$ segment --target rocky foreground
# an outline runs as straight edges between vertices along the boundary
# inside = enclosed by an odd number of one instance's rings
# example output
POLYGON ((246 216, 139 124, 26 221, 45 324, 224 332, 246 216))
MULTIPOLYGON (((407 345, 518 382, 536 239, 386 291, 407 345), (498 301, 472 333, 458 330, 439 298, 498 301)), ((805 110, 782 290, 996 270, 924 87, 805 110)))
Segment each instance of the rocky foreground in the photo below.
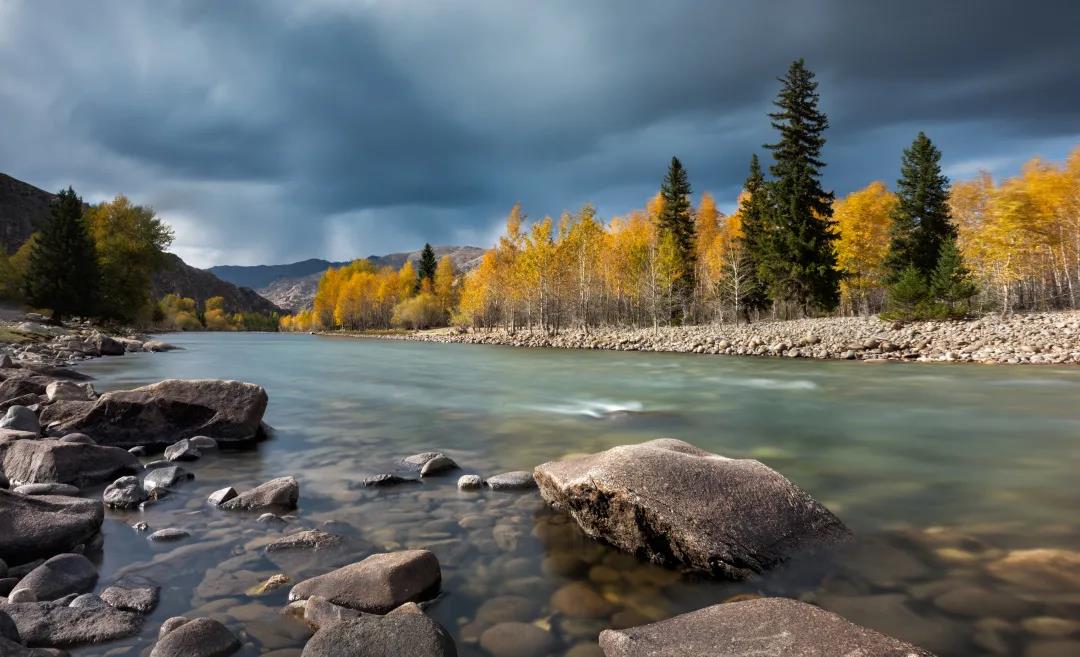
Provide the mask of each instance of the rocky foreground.
POLYGON ((1006 317, 990 316, 968 321, 913 322, 885 322, 876 317, 822 318, 781 321, 764 321, 751 324, 648 328, 595 328, 588 331, 566 330, 552 336, 538 331, 474 330, 463 332, 451 329, 371 336, 386 339, 530 347, 640 351, 848 360, 1033 364, 1080 364, 1080 311, 1022 314, 1006 317))
POLYGON ((10 360, 19 361, 28 366, 69 366, 81 361, 106 356, 118 356, 134 352, 162 352, 177 349, 173 345, 130 331, 125 334, 107 334, 87 322, 68 322, 62 325, 47 323, 44 317, 30 312, 24 319, 16 321, 0 321, 0 358, 5 356, 10 360))

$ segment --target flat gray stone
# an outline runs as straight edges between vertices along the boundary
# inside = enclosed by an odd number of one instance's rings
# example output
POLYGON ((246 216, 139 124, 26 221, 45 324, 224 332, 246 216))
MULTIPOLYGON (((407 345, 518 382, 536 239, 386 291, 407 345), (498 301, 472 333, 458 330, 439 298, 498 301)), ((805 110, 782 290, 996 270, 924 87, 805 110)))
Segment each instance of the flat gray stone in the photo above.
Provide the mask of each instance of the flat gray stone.
POLYGON ((16 487, 13 492, 23 495, 46 495, 77 496, 80 494, 80 489, 74 486, 68 484, 52 483, 36 483, 32 484, 26 484, 16 487))
POLYGON ((148 472, 143 479, 143 488, 148 493, 157 489, 168 489, 176 486, 183 482, 189 481, 194 479, 195 475, 182 467, 173 465, 167 467, 159 468, 148 472))
POLYGON ((457 486, 459 490, 480 490, 484 485, 484 481, 479 475, 464 475, 458 478, 457 486))
POLYGON ((514 471, 505 473, 498 474, 487 479, 486 484, 493 490, 505 491, 506 490, 528 490, 536 488, 537 486, 533 473, 525 471, 514 471))
POLYGON ((230 486, 213 492, 208 498, 209 503, 215 506, 219 506, 223 503, 237 497, 238 493, 235 488, 230 486))
POLYGON ((290 475, 266 482, 255 488, 244 492, 234 498, 223 502, 219 507, 226 510, 256 511, 265 510, 291 510, 296 508, 299 496, 299 485, 296 479, 290 475))
POLYGON ((83 488, 96 484, 113 480, 118 476, 136 473, 142 469, 137 458, 125 450, 112 447, 48 440, 17 440, 7 445, 3 455, 3 469, 11 483, 63 483, 83 488))
POLYGON ((330 624, 319 630, 307 643, 301 657, 458 657, 453 640, 441 626, 421 612, 400 613, 395 611, 385 616, 367 615, 330 624))
POLYGON ((28 432, 38 435, 41 435, 41 427, 37 415, 27 407, 15 405, 8 408, 6 413, 3 418, 0 418, 0 429, 9 429, 28 432))
POLYGON ((128 475, 117 479, 103 491, 103 502, 107 507, 119 509, 134 509, 147 500, 148 496, 137 476, 128 475))
POLYGON ((79 554, 60 554, 49 559, 26 575, 18 584, 16 590, 23 589, 31 591, 34 595, 36 601, 51 601, 73 593, 77 594, 86 593, 92 589, 98 578, 97 568, 86 557, 79 554))
POLYGON ((98 533, 104 517, 104 510, 101 501, 59 496, 26 497, 0 489, 0 527, 5 528, 0 534, 0 559, 11 564, 21 564, 68 551, 86 542, 98 533))
POLYGON ((432 598, 438 593, 441 583, 441 571, 435 555, 426 550, 407 550, 398 552, 375 554, 363 560, 299 583, 292 588, 289 594, 289 600, 301 600, 318 595, 332 603, 356 610, 379 614, 384 614, 408 602, 418 602, 432 598))
POLYGON ((115 609, 109 606, 97 607, 72 607, 49 602, 7 604, 3 609, 15 622, 23 641, 29 647, 49 647, 64 648, 101 643, 135 635, 142 625, 142 615, 115 609))
POLYGON ((164 449, 164 458, 169 461, 193 461, 201 458, 201 453, 197 447, 189 439, 182 439, 164 449))

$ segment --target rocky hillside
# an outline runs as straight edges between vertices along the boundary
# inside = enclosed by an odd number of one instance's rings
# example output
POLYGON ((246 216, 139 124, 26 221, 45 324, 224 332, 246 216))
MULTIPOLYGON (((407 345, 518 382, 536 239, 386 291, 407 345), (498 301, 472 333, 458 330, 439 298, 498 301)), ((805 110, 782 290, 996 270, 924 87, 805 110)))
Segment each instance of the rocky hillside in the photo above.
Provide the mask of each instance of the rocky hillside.
POLYGON ((0 246, 9 254, 18 249, 38 227, 38 223, 48 216, 51 202, 55 195, 0 172, 0 246))
MULTIPOLYGON (((311 307, 319 280, 327 268, 341 266, 346 263, 313 259, 285 265, 243 267, 239 266, 217 266, 208 270, 227 280, 239 284, 247 284, 258 289, 259 294, 280 307, 296 311, 311 307)), ((438 259, 448 254, 459 272, 467 272, 477 267, 485 249, 469 246, 438 246, 433 248, 438 259)), ((394 253, 381 256, 368 256, 369 260, 379 267, 386 266, 398 269, 408 260, 415 262, 420 258, 420 250, 411 252, 394 253)))

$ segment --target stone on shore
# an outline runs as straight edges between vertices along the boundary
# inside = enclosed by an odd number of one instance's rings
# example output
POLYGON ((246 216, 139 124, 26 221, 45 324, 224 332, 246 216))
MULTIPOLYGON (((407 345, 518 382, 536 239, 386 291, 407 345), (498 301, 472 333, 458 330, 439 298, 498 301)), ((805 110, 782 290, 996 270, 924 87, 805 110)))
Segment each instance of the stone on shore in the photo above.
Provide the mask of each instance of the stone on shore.
POLYGON ((498 474, 488 478, 486 483, 490 489, 499 491, 512 490, 528 490, 536 488, 537 484, 535 480, 533 472, 523 471, 513 471, 505 473, 498 474))
POLYGON ((131 390, 104 393, 93 403, 68 401, 50 405, 45 415, 59 432, 84 432, 102 444, 128 448, 139 445, 165 447, 182 439, 204 434, 213 435, 218 442, 243 442, 255 440, 260 436, 261 422, 268 400, 265 390, 261 386, 235 381, 213 380, 180 380, 173 379, 131 390))
POLYGON ((814 606, 784 598, 762 598, 754 600, 716 605, 651 624, 619 630, 605 629, 600 635, 600 645, 606 657, 649 657, 661 655, 709 655, 727 652, 738 654, 782 655, 786 657, 818 657, 826 655, 859 655, 863 657, 934 657, 928 651, 852 623, 837 615, 814 606))
POLYGON ((140 630, 143 620, 141 615, 116 609, 110 606, 94 606, 72 607, 52 602, 27 602, 7 605, 2 609, 14 620, 24 644, 31 647, 47 647, 64 648, 102 643, 134 635, 140 630))
POLYGON ((195 618, 181 624, 160 636, 150 653, 150 657, 226 657, 240 649, 241 643, 235 634, 218 621, 207 618, 195 618))
POLYGON ((88 383, 76 383, 71 381, 57 380, 48 384, 45 389, 45 394, 49 402, 62 401, 91 401, 97 397, 92 385, 88 383))
POLYGON ((142 469, 138 459, 123 449, 90 444, 73 443, 54 440, 18 440, 7 445, 3 458, 3 470, 12 484, 37 483, 61 483, 70 484, 80 488, 114 479, 119 475, 134 473, 142 469))
POLYGON ((477 475, 463 475, 458 479, 457 486, 459 490, 478 490, 482 488, 484 484, 483 479, 477 475))
POLYGON ((52 557, 26 575, 18 584, 15 590, 28 590, 33 594, 36 601, 52 601, 71 594, 79 594, 90 592, 97 580, 98 574, 96 568, 84 555, 67 553, 52 557))
POLYGON ((5 528, 0 534, 0 559, 11 564, 23 564, 41 557, 49 557, 59 553, 66 552, 84 543, 98 533, 104 517, 104 509, 100 501, 58 496, 28 497, 0 490, 0 527, 5 528))
POLYGON ((201 451, 188 439, 183 439, 165 448, 164 453, 165 459, 169 461, 193 461, 201 458, 201 451))
POLYGON ((144 490, 148 493, 158 489, 169 489, 183 482, 193 480, 196 475, 179 466, 167 466, 149 471, 144 478, 143 483, 144 490))
POLYGON ((395 610, 385 616, 367 615, 330 624, 319 630, 307 643, 301 657, 457 657, 457 652, 454 642, 445 629, 420 611, 410 609, 401 611, 395 610))
POLYGON ((222 502, 218 507, 227 510, 250 511, 257 511, 270 509, 285 510, 291 510, 296 508, 299 496, 299 484, 292 475, 271 480, 244 492, 233 498, 222 502))
POLYGON ((356 610, 383 615, 407 602, 418 602, 430 599, 438 593, 441 583, 441 572, 437 558, 429 550, 407 550, 398 552, 375 554, 363 560, 316 577, 300 582, 290 590, 289 599, 293 601, 319 596, 332 603, 356 610))
POLYGON ((27 407, 15 405, 8 408, 6 413, 0 421, 0 429, 5 429, 23 431, 37 435, 41 435, 41 426, 37 415, 27 407))
POLYGON ((20 485, 13 489, 13 492, 22 495, 55 495, 76 497, 81 493, 79 488, 68 484, 50 483, 34 483, 20 485))
POLYGON ((138 477, 129 475, 117 479, 103 491, 103 501, 106 506, 117 509, 136 509, 140 504, 148 499, 148 495, 140 483, 138 477))
POLYGON ((223 503, 237 497, 238 493, 234 487, 226 487, 213 492, 208 497, 208 502, 215 506, 219 506, 223 503))
POLYGON ((544 499, 557 508, 567 511, 588 535, 660 564, 681 567, 733 579, 741 579, 761 572, 799 551, 845 539, 849 532, 831 512, 777 472, 752 459, 731 459, 712 454, 677 439, 659 439, 636 445, 620 446, 597 454, 542 464, 534 471, 544 499))

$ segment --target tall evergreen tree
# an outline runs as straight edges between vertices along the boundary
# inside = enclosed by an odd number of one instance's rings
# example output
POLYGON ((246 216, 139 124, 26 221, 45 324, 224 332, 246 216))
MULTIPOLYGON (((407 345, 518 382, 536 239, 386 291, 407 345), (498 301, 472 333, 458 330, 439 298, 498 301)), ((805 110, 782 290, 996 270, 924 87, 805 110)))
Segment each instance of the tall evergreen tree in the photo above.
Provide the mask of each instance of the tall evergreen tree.
POLYGON ((760 165, 758 157, 755 153, 752 157, 748 176, 744 184, 745 195, 740 205, 739 214, 741 221, 742 235, 735 246, 743 251, 747 264, 748 278, 741 304, 748 313, 766 307, 769 302, 769 291, 766 279, 769 270, 767 266, 773 251, 770 232, 768 228, 770 213, 768 190, 760 165))
POLYGON ((660 193, 663 200, 663 206, 659 217, 660 229, 671 239, 676 251, 677 266, 680 272, 680 276, 676 285, 676 290, 685 318, 688 314, 694 286, 695 258, 694 250, 696 229, 691 210, 690 196, 692 192, 685 169, 677 157, 673 156, 667 173, 662 183, 660 193))
POLYGON ((812 309, 831 310, 838 306, 840 276, 834 242, 837 238, 832 217, 832 193, 824 190, 820 184, 821 169, 826 165, 821 159, 821 151, 825 143, 824 131, 829 127, 827 117, 818 108, 819 97, 814 76, 801 59, 792 63, 786 75, 780 80, 784 85, 774 104, 779 110, 770 114, 772 126, 780 132, 779 142, 765 146, 772 151, 774 162, 769 171, 774 177, 770 191, 774 227, 773 252, 768 267, 774 288, 806 313, 812 309))
POLYGON ((885 262, 890 281, 895 282, 907 267, 914 267, 927 281, 935 270, 943 245, 957 237, 957 230, 951 219, 948 203, 949 181, 942 173, 940 165, 941 153, 924 133, 920 132, 910 148, 904 150, 901 168, 901 177, 897 183, 898 204, 893 214, 893 221, 890 231, 890 248, 885 262))
POLYGON ((427 280, 433 289, 438 263, 434 251, 430 244, 426 243, 421 253, 417 273, 417 290, 423 285, 423 281, 427 280))
POLYGON ((83 217, 83 202, 70 187, 59 193, 52 206, 50 218, 37 237, 29 256, 25 287, 26 298, 31 305, 51 309, 53 321, 58 322, 71 314, 92 315, 96 310, 99 271, 95 247, 83 217))

